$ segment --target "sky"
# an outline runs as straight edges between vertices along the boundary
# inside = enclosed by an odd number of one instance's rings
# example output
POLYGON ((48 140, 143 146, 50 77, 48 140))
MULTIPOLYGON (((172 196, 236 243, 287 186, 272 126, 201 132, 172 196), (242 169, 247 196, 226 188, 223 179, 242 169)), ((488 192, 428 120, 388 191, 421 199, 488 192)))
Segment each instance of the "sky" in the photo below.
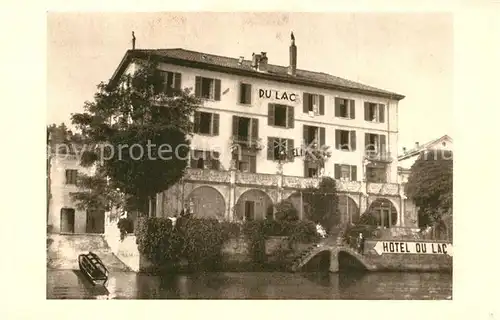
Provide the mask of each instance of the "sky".
POLYGON ((131 31, 135 32, 137 49, 182 48, 236 58, 242 56, 250 60, 252 52, 266 51, 270 63, 287 66, 290 32, 294 31, 298 53, 297 69, 323 72, 401 94, 406 96, 399 104, 399 151, 403 147, 412 148, 416 142, 424 143, 447 134, 453 137, 452 126, 453 64, 453 18, 451 14, 441 13, 379 13, 339 13, 58 13, 48 13, 47 18, 47 124, 64 122, 70 124, 70 114, 83 111, 84 102, 93 98, 97 84, 110 78, 127 50, 131 48, 131 31))

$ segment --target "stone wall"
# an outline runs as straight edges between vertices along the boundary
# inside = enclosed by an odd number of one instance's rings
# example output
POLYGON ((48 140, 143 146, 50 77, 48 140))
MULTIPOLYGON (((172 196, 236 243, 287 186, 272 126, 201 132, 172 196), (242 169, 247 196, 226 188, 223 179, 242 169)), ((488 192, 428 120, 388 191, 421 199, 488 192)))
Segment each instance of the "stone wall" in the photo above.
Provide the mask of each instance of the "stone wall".
MULTIPOLYGON (((452 260, 452 256, 445 254, 421 254, 399 253, 385 253, 380 255, 373 249, 377 242, 376 240, 368 240, 365 242, 364 255, 368 258, 370 262, 376 265, 378 271, 447 271, 451 271, 453 263, 452 260)), ((422 243, 426 241, 418 241, 422 243)), ((405 240, 407 242, 411 241, 405 240)))

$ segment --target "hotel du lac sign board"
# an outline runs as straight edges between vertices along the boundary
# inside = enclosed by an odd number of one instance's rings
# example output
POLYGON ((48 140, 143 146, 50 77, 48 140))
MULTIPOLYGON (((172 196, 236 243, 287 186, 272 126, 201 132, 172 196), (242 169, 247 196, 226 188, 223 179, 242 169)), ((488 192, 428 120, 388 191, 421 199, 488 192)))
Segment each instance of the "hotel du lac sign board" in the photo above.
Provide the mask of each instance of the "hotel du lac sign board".
POLYGON ((451 243, 425 242, 415 242, 393 241, 378 241, 373 248, 379 255, 386 254, 428 254, 447 255, 452 256, 452 247, 451 243))

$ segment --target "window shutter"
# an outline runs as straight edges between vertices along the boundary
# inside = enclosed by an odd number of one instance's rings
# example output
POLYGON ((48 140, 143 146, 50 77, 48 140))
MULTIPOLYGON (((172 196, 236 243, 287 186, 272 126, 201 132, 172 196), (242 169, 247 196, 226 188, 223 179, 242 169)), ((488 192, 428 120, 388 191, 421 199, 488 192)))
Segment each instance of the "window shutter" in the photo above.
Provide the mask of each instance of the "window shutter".
POLYGON ((220 115, 215 113, 213 113, 212 116, 212 122, 213 120, 212 127, 212 134, 213 136, 217 136, 219 135, 219 131, 220 115))
POLYGON ((245 84, 245 103, 250 104, 252 103, 252 98, 251 100, 252 92, 252 88, 251 84, 245 84))
POLYGON ((233 120, 232 123, 233 121, 232 128, 233 136, 238 136, 238 132, 239 130, 238 126, 239 122, 239 117, 237 116, 233 116, 233 120))
POLYGON ((252 118, 251 121, 251 134, 252 138, 257 139, 258 137, 259 121, 260 120, 256 118, 252 118))
POLYGON ((355 101, 353 100, 349 100, 350 113, 350 117, 351 119, 355 119, 355 101))
POLYGON ((202 79, 201 77, 197 76, 196 75, 195 82, 195 96, 197 97, 201 97, 202 79))
POLYGON ((386 120, 384 119, 385 113, 385 105, 383 104, 379 104, 379 122, 383 123, 386 120))
POLYGON ((268 106, 268 125, 273 126, 275 123, 275 116, 274 118, 275 112, 275 105, 271 103, 269 103, 268 106))
POLYGON ((366 148, 370 143, 370 135, 369 133, 365 133, 365 150, 366 152, 366 148))
POLYGON ((307 93, 303 93, 303 111, 304 113, 308 113, 309 111, 309 94, 307 93))
POLYGON ((304 160, 304 177, 308 177, 309 176, 308 173, 309 164, 307 160, 306 159, 305 157, 304 160))
POLYGON ((364 120, 367 121, 371 121, 371 120, 369 116, 369 104, 368 102, 364 102, 364 120))
POLYGON ((334 167, 334 178, 336 179, 340 179, 341 175, 341 168, 339 164, 335 164, 334 167))
POLYGON ((335 98, 335 117, 340 117, 340 98, 336 97, 335 98))
POLYGON ((294 107, 290 106, 287 106, 287 114, 288 118, 287 125, 288 128, 294 128, 294 107))
POLYGON ((215 157, 211 158, 211 169, 214 170, 219 170, 219 164, 220 166, 219 157, 219 152, 215 152, 214 150, 213 155, 215 157))
POLYGON ((321 127, 319 128, 320 132, 319 141, 319 146, 317 147, 321 147, 325 145, 325 128, 321 127))
POLYGON ((251 156, 249 157, 250 165, 250 172, 252 173, 256 173, 256 156, 251 156))
POLYGON ((320 115, 324 115, 324 106, 325 100, 323 95, 319 95, 319 113, 320 115))
POLYGON ((267 159, 270 160, 274 160, 274 141, 275 139, 271 137, 268 137, 267 146, 267 159))
POLYGON ((357 181, 357 166, 353 165, 351 167, 351 181, 357 181))
POLYGON ((215 84, 214 95, 214 100, 219 101, 221 100, 221 81, 220 79, 216 79, 214 80, 215 84))
POLYGON ((306 144, 307 144, 309 140, 308 133, 308 127, 307 125, 303 125, 303 143, 306 144))
POLYGON ((380 147, 380 153, 385 154, 386 150, 386 136, 384 135, 379 135, 380 147))
POLYGON ((194 130, 193 128, 194 133, 198 133, 199 132, 200 118, 200 112, 196 111, 194 113, 194 130))
POLYGON ((292 139, 287 139, 287 145, 288 153, 287 151, 288 159, 291 162, 295 161, 294 160, 294 140, 292 139))
POLYGON ((341 139, 341 131, 337 129, 335 131, 335 148, 339 150, 340 149, 341 139))
POLYGON ((174 82, 174 88, 178 90, 182 89, 181 88, 181 77, 182 79, 181 73, 175 73, 174 82))
POLYGON ((350 146, 351 150, 349 151, 355 151, 356 149, 356 132, 357 131, 353 130, 351 131, 350 132, 350 146))

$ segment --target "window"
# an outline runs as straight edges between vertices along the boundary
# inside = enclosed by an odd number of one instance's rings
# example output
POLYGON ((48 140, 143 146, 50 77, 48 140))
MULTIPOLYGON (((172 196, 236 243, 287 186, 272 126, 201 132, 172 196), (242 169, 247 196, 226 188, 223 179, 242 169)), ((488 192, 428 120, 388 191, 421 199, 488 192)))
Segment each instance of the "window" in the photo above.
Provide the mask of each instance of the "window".
POLYGON ((66 184, 70 184, 75 185, 77 184, 77 177, 78 171, 73 169, 68 169, 65 171, 66 179, 66 184))
POLYGON ((203 169, 219 170, 220 168, 219 153, 214 151, 193 150, 191 153, 191 157, 190 162, 192 168, 203 169))
POLYGON ((386 153, 386 137, 385 135, 381 135, 365 133, 365 150, 366 150, 368 154, 373 154, 382 155, 386 153))
POLYGON ((311 144, 316 143, 320 145, 318 147, 325 145, 325 128, 321 127, 303 125, 303 137, 304 143, 306 146, 310 146, 311 144))
POLYGON ((172 90, 180 90, 181 88, 181 74, 162 70, 158 70, 159 75, 161 79, 161 81, 159 85, 160 86, 156 88, 156 93, 162 92, 167 94, 172 92, 172 90))
POLYGON ((233 136, 233 140, 238 143, 255 143, 258 138, 258 134, 259 122, 257 118, 249 118, 245 117, 233 116, 233 125, 232 129, 233 136))
POLYGON ((208 135, 217 136, 219 133, 219 125, 220 119, 219 114, 203 112, 198 112, 198 111, 194 113, 194 133, 208 135))
POLYGON ((306 113, 313 115, 324 115, 324 97, 325 96, 316 94, 304 93, 303 96, 303 112, 306 113))
POLYGON ((357 167, 352 165, 339 164, 335 164, 334 169, 335 169, 335 173, 334 175, 335 179, 352 181, 356 181, 357 179, 357 167))
POLYGON ((342 98, 335 98, 335 117, 344 118, 354 119, 355 117, 355 104, 354 100, 350 100, 342 98))
POLYGON ((290 139, 275 137, 268 137, 268 147, 267 160, 276 160, 293 161, 294 158, 293 154, 294 144, 294 140, 290 139))
POLYGON ((308 161, 304 161, 304 176, 310 178, 314 177, 318 177, 323 168, 323 166, 316 162, 308 161))
POLYGON ((268 125, 273 126, 277 126, 285 128, 294 128, 294 108, 291 106, 270 103, 268 106, 268 125))
POLYGON ((244 83, 240 83, 239 99, 239 103, 244 104, 251 104, 251 84, 244 83))
POLYGON ((256 156, 254 155, 247 154, 243 154, 240 156, 236 153, 233 154, 233 158, 235 161, 237 170, 243 172, 256 173, 256 156))
POLYGON ((195 96, 201 98, 219 101, 221 96, 221 81, 218 79, 206 78, 197 76, 195 80, 196 84, 195 91, 195 96))
POLYGON ((253 201, 245 201, 245 220, 249 221, 254 220, 254 216, 255 202, 253 201))
POLYGON ((367 182, 378 183, 387 183, 386 168, 382 167, 375 167, 367 166, 366 171, 366 176, 367 182))
POLYGON ((376 122, 383 123, 385 120, 385 105, 368 102, 365 102, 364 106, 365 110, 365 121, 376 122))
POLYGON ((355 151, 356 149, 356 133, 353 129, 352 131, 342 130, 337 129, 336 131, 335 129, 335 141, 336 149, 338 150, 351 151, 355 151))

